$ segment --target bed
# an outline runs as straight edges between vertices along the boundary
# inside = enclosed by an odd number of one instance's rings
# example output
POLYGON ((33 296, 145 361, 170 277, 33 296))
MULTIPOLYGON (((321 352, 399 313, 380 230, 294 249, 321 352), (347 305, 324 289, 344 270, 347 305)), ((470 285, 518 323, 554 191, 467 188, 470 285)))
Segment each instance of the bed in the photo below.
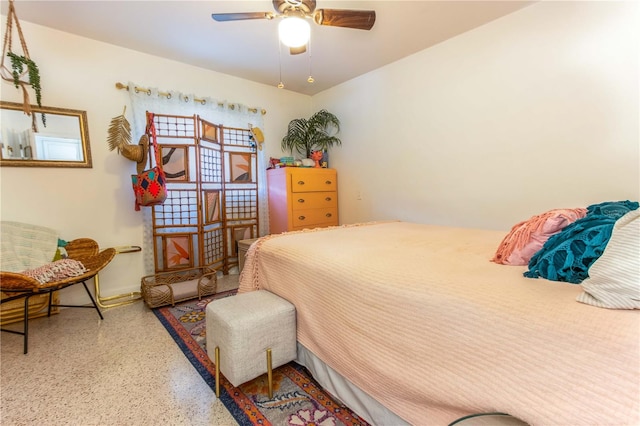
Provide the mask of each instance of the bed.
POLYGON ((532 425, 640 425, 640 311, 604 309, 575 301, 582 292, 580 285, 523 277, 526 266, 505 266, 490 261, 505 232, 388 221, 293 232, 260 238, 249 250, 240 280, 240 293, 264 288, 292 302, 297 308, 297 338, 305 365, 317 361, 346 384, 331 386, 334 376, 319 381, 372 424, 396 424, 393 419, 415 425, 447 425, 466 415, 488 412, 504 412, 532 425), (340 391, 351 386, 356 389, 355 399, 351 390, 340 391), (378 409, 387 410, 390 417, 384 417, 378 409), (358 397, 360 393, 371 399, 367 402, 358 397))

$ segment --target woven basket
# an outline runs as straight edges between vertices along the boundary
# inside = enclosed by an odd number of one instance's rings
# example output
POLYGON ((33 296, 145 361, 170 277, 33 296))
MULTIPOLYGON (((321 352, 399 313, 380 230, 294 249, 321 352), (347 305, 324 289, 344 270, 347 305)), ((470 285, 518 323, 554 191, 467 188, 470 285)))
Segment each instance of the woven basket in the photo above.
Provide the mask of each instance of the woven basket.
POLYGON ((146 304, 150 308, 154 308, 166 305, 174 305, 179 302, 196 298, 200 299, 204 296, 215 294, 217 290, 217 270, 207 267, 199 267, 201 268, 186 269, 155 274, 142 277, 141 282, 141 295, 146 304), (193 288, 193 290, 185 292, 185 288, 193 288))

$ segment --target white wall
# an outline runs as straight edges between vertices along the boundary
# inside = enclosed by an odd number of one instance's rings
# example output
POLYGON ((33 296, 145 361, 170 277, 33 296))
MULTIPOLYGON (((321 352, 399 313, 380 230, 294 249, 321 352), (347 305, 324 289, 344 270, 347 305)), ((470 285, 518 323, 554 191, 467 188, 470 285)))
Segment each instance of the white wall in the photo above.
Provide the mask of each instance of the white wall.
MULTIPOLYGON (((39 65, 42 78, 43 105, 87 110, 93 165, 91 169, 30 168, 0 167, 0 218, 42 225, 57 229, 64 240, 82 237, 94 238, 102 247, 125 245, 142 245, 142 212, 134 212, 130 176, 134 172, 136 164, 108 150, 106 140, 111 119, 121 114, 124 106, 129 104, 127 91, 115 89, 115 83, 132 81, 145 87, 156 87, 161 90, 176 90, 266 109, 268 114, 264 117, 265 148, 267 155, 280 156, 280 141, 290 120, 298 117, 301 111, 311 111, 309 97, 125 49, 21 21, 31 58, 39 65)), ((144 273, 142 253, 118 255, 100 276, 101 292, 105 295, 125 293, 139 290, 141 277, 144 273)), ((3 80, 0 85, 2 101, 22 102, 21 92, 3 80)), ((68 303, 85 303, 87 299, 82 288, 69 288, 62 291, 62 299, 68 303)), ((35 104, 35 95, 31 92, 31 100, 35 104)))
POLYGON ((607 200, 640 199, 638 50, 640 25, 637 2, 541 2, 312 97, 314 110, 326 108, 342 119, 342 147, 330 150, 331 166, 339 170, 340 223, 387 219, 399 219, 427 223, 508 230, 515 223, 547 209, 582 206, 607 200))

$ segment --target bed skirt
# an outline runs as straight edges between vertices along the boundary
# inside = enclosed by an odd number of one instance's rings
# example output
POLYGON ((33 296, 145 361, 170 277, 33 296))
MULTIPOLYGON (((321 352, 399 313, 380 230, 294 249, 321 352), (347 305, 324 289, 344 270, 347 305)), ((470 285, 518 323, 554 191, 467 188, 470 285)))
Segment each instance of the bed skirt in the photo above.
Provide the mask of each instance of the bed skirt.
POLYGON ((314 378, 324 389, 341 402, 370 424, 374 426, 386 426, 390 425, 399 426, 404 426, 409 424, 381 404, 349 381, 326 364, 305 347, 299 343, 297 345, 297 357, 296 362, 309 370, 314 378))

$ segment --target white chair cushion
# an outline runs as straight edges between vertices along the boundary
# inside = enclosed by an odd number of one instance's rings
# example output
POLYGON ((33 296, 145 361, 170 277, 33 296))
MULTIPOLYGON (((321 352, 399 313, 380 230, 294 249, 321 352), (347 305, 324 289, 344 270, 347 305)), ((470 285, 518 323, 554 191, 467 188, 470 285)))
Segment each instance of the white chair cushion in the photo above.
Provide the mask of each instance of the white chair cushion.
POLYGON ((58 235, 57 231, 46 227, 11 221, 2 221, 0 227, 0 271, 17 272, 29 269, 33 269, 53 261, 56 251, 58 243, 58 235))

